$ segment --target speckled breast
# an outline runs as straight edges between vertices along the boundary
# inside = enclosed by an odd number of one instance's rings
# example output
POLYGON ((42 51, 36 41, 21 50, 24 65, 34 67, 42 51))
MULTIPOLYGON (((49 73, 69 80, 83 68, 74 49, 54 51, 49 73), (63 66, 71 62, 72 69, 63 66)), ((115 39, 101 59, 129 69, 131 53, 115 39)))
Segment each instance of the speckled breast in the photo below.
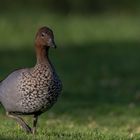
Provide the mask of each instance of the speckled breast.
POLYGON ((41 68, 38 66, 36 69, 31 72, 23 72, 21 76, 18 88, 20 92, 21 99, 18 103, 19 108, 23 109, 22 110, 22 112, 26 113, 43 112, 47 110, 56 102, 59 95, 61 91, 62 87, 61 80, 60 82, 59 78, 55 72, 48 69, 48 67, 44 66, 43 65, 43 69, 41 65, 41 68))

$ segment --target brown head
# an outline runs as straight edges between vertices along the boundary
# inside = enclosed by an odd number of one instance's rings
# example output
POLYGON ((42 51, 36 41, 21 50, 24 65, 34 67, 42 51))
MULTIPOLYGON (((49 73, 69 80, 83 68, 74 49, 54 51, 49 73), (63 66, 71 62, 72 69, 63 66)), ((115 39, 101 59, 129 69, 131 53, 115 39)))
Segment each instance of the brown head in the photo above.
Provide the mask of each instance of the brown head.
POLYGON ((47 48, 51 47, 56 48, 56 44, 55 46, 53 31, 49 28, 44 26, 45 27, 41 27, 38 31, 35 38, 35 44, 38 46, 43 47, 47 47, 47 48))

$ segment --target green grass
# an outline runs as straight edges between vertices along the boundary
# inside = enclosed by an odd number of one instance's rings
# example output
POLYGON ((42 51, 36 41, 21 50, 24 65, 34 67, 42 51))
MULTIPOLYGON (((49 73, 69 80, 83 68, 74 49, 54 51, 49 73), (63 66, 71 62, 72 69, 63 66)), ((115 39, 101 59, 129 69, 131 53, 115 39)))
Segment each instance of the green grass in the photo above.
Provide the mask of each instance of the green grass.
MULTIPOLYGON (((40 116, 38 126, 38 130, 36 136, 27 135, 17 126, 16 122, 6 117, 3 109, 0 110, 0 139, 3 140, 11 139, 20 140, 28 139, 47 140, 55 140, 59 139, 64 140, 139 140, 140 138, 140 66, 139 62, 140 58, 139 25, 140 20, 136 17, 109 16, 91 17, 86 17, 72 16, 66 17, 46 14, 42 12, 42 14, 36 13, 27 13, 10 14, 0 14, 2 21, 0 24, 0 80, 7 76, 7 74, 17 68, 26 67, 32 67, 35 63, 35 56, 33 48, 33 37, 38 26, 47 24, 50 25, 54 28, 56 36, 56 41, 58 45, 58 49, 54 50, 52 49, 50 53, 51 58, 63 82, 63 92, 56 105, 52 109, 40 116)), ((25 117, 26 120, 31 124, 31 117, 25 117)))

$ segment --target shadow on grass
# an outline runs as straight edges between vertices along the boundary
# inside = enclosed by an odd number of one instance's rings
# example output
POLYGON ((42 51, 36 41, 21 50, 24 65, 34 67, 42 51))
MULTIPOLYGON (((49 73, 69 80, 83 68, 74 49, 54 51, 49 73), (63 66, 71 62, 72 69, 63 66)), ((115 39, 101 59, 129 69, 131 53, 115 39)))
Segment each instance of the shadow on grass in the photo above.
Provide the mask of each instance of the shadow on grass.
MULTIPOLYGON (((133 102, 136 102, 140 100, 140 54, 139 56, 140 48, 140 42, 95 42, 87 44, 79 45, 70 45, 64 48, 59 48, 56 50, 51 50, 50 55, 55 66, 63 82, 63 93, 61 97, 65 102, 74 102, 78 104, 86 103, 91 105, 108 103, 115 104, 117 103, 126 104, 133 102)), ((9 73, 15 69, 19 68, 28 67, 32 67, 35 63, 35 57, 34 50, 29 49, 12 50, 0 50, 0 79, 2 79, 9 73)))

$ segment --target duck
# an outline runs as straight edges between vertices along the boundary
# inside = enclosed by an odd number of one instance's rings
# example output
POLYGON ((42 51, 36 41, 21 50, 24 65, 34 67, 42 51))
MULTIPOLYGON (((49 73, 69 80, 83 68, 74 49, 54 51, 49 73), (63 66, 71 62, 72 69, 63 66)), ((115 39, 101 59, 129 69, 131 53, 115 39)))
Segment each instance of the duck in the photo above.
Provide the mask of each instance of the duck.
POLYGON ((30 133, 35 134, 36 132, 36 128, 38 120, 38 117, 43 113, 50 109, 56 102, 62 90, 62 83, 58 75, 57 74, 55 69, 49 57, 49 52, 50 48, 56 48, 53 31, 48 27, 46 26, 42 26, 37 32, 35 38, 35 46, 36 58, 36 62, 34 66, 30 68, 26 68, 20 69, 14 71, 10 74, 3 80, 0 83, 0 101, 4 108, 8 117, 12 118, 17 121, 17 122, 26 133, 30 133), (33 119, 32 127, 29 126, 24 120, 22 116, 23 115, 31 115, 33 119))

